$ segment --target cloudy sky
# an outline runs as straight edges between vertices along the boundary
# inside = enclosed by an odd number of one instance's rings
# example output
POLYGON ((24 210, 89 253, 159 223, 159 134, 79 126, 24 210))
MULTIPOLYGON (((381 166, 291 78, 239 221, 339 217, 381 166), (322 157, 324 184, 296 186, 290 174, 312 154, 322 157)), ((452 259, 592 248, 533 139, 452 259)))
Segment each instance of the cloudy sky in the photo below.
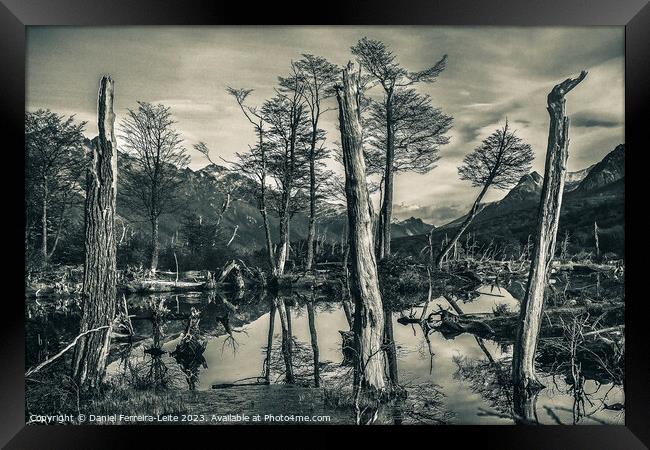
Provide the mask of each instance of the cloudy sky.
MULTIPOLYGON (((430 94, 435 104, 454 117, 450 144, 442 148, 439 166, 426 175, 402 174, 396 177, 395 210, 397 218, 419 217, 438 226, 465 213, 478 191, 458 178, 457 167, 464 156, 507 118, 521 137, 533 146, 536 156, 533 169, 542 172, 548 131, 546 95, 556 83, 586 68, 588 76, 567 98, 567 108, 571 121, 568 170, 579 170, 598 161, 624 139, 624 29, 620 27, 552 28, 509 27, 155 27, 30 27, 27 36, 27 110, 46 108, 88 121, 87 135, 96 134, 96 99, 99 76, 110 72, 116 83, 115 109, 118 119, 139 100, 163 103, 171 107, 189 150, 197 141, 205 141, 214 154, 228 158, 254 141, 253 131, 224 89, 228 86, 254 89, 249 102, 258 104, 272 95, 279 75, 287 74, 289 64, 303 53, 320 55, 341 66, 351 59, 350 46, 363 36, 386 42, 407 70, 419 70, 429 66, 448 53, 448 67, 434 84, 418 86, 421 92, 430 94)), ((330 111, 322 121, 331 141, 338 141, 336 111, 330 111)), ((191 149, 192 169, 206 165, 203 157, 191 149)), ((504 191, 489 191, 487 201, 503 197, 504 191)))

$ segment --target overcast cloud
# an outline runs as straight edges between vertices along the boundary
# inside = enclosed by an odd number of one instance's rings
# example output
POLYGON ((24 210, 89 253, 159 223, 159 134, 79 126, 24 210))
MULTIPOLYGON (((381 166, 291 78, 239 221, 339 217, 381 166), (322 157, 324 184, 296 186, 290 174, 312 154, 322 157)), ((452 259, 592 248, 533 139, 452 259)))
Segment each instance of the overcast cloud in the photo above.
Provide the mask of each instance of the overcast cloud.
MULTIPOLYGON (((278 75, 286 74, 290 61, 305 53, 317 54, 341 66, 351 59, 350 46, 363 36, 386 42, 408 70, 424 69, 448 53, 448 66, 435 84, 419 86, 446 113, 455 117, 450 144, 442 148, 438 167, 426 175, 403 174, 396 177, 395 210, 397 218, 419 217, 438 226, 465 213, 476 195, 476 189, 459 179, 456 168, 464 156, 507 118, 523 139, 532 145, 536 155, 533 169, 542 172, 548 131, 546 96, 554 84, 586 68, 589 76, 567 98, 567 108, 571 121, 568 170, 579 170, 598 161, 624 139, 624 29, 620 27, 548 28, 452 27, 343 27, 33 27, 28 29, 27 66, 27 109, 47 108, 88 121, 87 134, 92 137, 96 132, 95 116, 98 81, 101 74, 110 73, 116 81, 115 109, 119 120, 136 101, 161 102, 171 107, 189 150, 197 141, 205 141, 212 152, 227 159, 254 141, 252 130, 224 89, 228 86, 256 89, 249 100, 257 104, 272 95, 278 75)), ((330 112, 322 121, 331 141, 338 141, 335 112, 330 112)), ((202 156, 191 150, 192 169, 206 165, 202 156)), ((501 198, 504 192, 489 191, 486 201, 501 198)))

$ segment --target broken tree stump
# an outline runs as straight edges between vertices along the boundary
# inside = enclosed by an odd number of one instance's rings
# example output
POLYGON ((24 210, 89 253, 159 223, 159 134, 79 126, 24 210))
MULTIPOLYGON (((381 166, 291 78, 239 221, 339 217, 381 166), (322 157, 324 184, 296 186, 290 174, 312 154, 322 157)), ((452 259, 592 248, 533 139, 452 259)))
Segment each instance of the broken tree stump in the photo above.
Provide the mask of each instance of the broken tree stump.
POLYGON ((93 139, 91 160, 87 171, 84 230, 85 236, 84 246, 85 252, 82 299, 82 314, 80 330, 83 335, 77 342, 73 358, 72 375, 80 387, 95 388, 102 384, 105 372, 110 343, 111 327, 116 311, 116 256, 115 219, 117 188, 117 150, 114 128, 115 115, 113 111, 114 83, 110 76, 102 76, 98 96, 98 136, 93 139), (92 329, 98 329, 104 326, 108 327, 94 333, 83 334, 92 329))
POLYGON ((565 95, 579 84, 588 75, 585 70, 577 77, 567 79, 554 87, 548 95, 547 102, 550 119, 548 143, 543 184, 538 215, 534 245, 526 292, 521 305, 519 329, 513 355, 513 380, 516 395, 528 395, 542 387, 536 376, 534 364, 536 347, 542 318, 544 293, 547 284, 549 267, 554 255, 557 232, 567 167, 569 122, 565 109, 565 95))

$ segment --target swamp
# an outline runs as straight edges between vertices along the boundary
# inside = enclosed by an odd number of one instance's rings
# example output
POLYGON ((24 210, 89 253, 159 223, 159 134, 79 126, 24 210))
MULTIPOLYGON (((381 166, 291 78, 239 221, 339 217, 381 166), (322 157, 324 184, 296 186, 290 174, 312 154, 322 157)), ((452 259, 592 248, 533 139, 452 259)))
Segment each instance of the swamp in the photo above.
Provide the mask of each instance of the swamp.
POLYGON ((510 40, 490 28, 389 27, 147 28, 43 28, 30 30, 28 101, 26 116, 25 340, 26 422, 30 424, 372 424, 608 425, 625 423, 625 151, 622 109, 622 54, 612 57, 608 49, 624 46, 620 29, 504 29, 510 40), (87 69, 71 74, 64 60, 76 54, 87 69), (566 56, 556 42, 580 42, 566 56), (558 63, 539 74, 550 58, 558 63), (530 51, 532 40, 545 51, 530 51))

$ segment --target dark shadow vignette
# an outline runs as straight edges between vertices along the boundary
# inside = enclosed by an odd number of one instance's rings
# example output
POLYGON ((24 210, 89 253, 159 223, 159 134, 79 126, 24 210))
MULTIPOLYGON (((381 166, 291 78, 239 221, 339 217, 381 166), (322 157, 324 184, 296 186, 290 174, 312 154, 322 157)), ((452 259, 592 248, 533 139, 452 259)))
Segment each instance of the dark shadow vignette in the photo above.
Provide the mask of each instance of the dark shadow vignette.
MULTIPOLYGON (((70 0, 51 2, 40 0, 2 0, 10 9, 0 4, 0 42, 4 66, 0 73, 2 122, 5 126, 5 183, 11 214, 7 229, 17 232, 6 235, 11 246, 11 261, 22 261, 2 273, 12 283, 9 295, 5 295, 5 321, 0 349, 0 357, 4 367, 0 370, 2 415, 0 445, 6 442, 24 425, 24 283, 17 282, 24 273, 24 229, 24 190, 14 188, 25 184, 16 179, 24 175, 24 124, 25 44, 23 23, 79 25, 157 24, 316 23, 336 24, 541 25, 622 25, 628 23, 626 34, 626 145, 642 148, 647 142, 647 135, 642 133, 649 102, 650 57, 647 48, 650 38, 650 7, 645 0, 618 2, 601 0, 585 3, 578 0, 554 0, 536 3, 511 0, 498 2, 446 1, 427 2, 421 0, 397 9, 392 1, 380 0, 356 4, 330 3, 315 17, 300 12, 289 13, 270 4, 255 10, 246 5, 220 5, 199 1, 173 2, 169 0, 130 2, 116 0, 111 2, 70 0)), ((407 432, 413 437, 424 432, 423 438, 452 438, 464 446, 476 442, 497 441, 500 448, 521 448, 532 444, 546 448, 608 448, 645 448, 630 430, 646 443, 650 442, 648 407, 650 403, 648 347, 641 335, 646 319, 644 304, 640 301, 627 303, 626 320, 628 343, 626 362, 626 427, 615 426, 532 428, 502 426, 496 427, 455 426, 432 430, 427 427, 410 427, 407 432)), ((6 448, 42 448, 44 442, 50 448, 109 448, 135 442, 133 427, 54 427, 34 426, 21 430, 6 448)), ((173 438, 186 440, 187 427, 153 427, 153 432, 139 438, 150 446, 155 439, 170 445, 173 438)), ((383 438, 387 432, 394 433, 396 428, 377 427, 372 429, 354 429, 355 434, 383 438)), ((288 426, 261 430, 266 434, 323 431, 288 426)), ((626 235, 629 237, 631 201, 626 197, 626 235)), ((215 430, 198 426, 196 431, 213 440, 215 430)), ((234 426, 227 429, 241 434, 239 427, 234 426)), ((626 238, 626 259, 631 255, 626 238)), ((626 284, 628 291, 630 277, 626 271, 626 284)), ((626 185, 626 191, 631 195, 633 189, 626 185)))

